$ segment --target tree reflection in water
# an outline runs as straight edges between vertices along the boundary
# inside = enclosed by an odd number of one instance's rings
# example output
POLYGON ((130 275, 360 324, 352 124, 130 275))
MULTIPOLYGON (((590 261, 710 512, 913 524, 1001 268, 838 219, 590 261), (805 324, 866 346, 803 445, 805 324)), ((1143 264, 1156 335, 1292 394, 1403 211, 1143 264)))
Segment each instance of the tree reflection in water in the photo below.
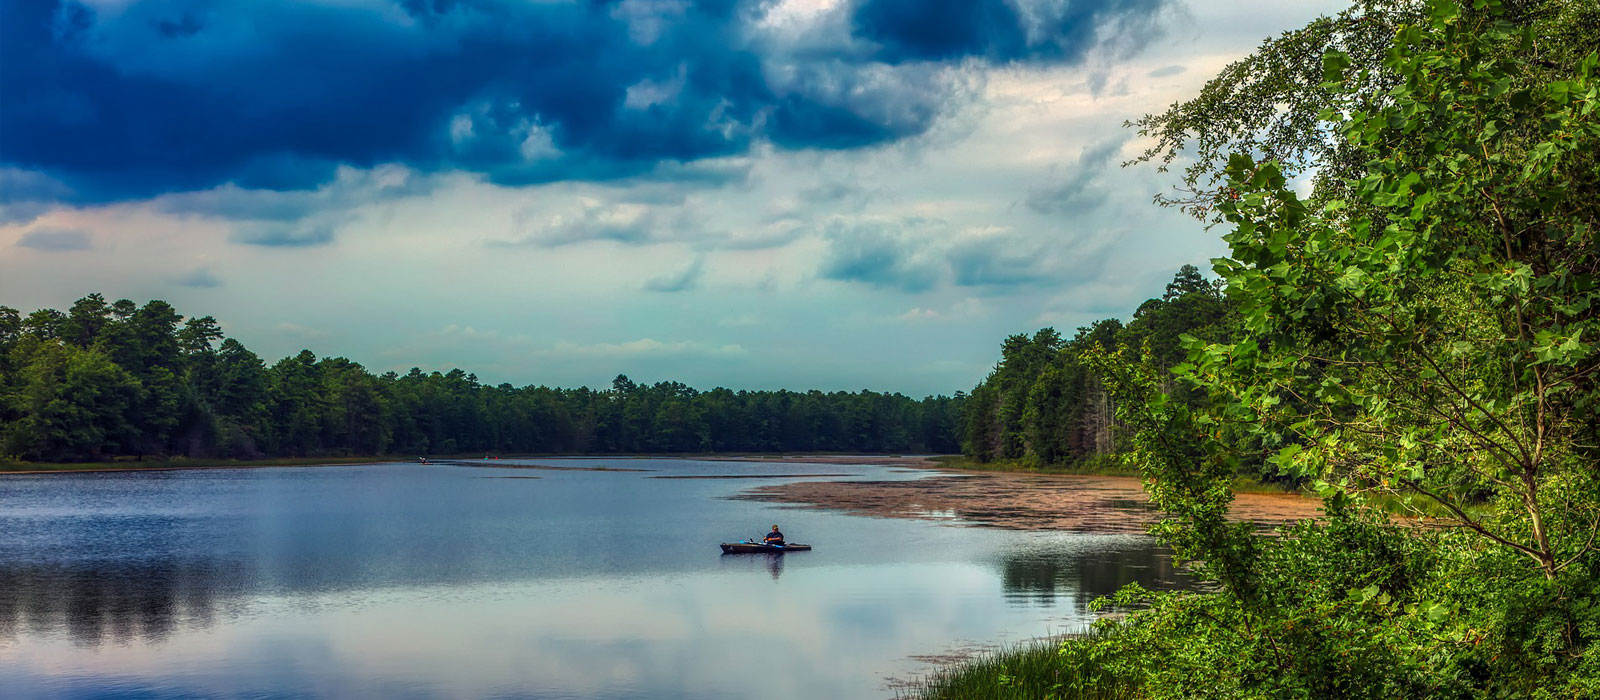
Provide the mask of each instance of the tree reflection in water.
POLYGON ((1194 587, 1195 581, 1173 562, 1171 551, 1148 537, 1117 537, 1108 541, 1100 541, 1089 547, 1081 540, 1041 540, 1006 550, 998 564, 1006 600, 1011 604, 1051 606, 1064 599, 1081 612, 1095 598, 1112 594, 1128 583, 1136 582, 1150 590, 1176 590, 1194 587))
POLYGON ((187 628, 210 627, 227 600, 237 598, 245 588, 243 568, 204 561, 168 559, 133 563, 99 562, 69 565, 0 566, 0 641, 14 642, 26 631, 37 636, 57 636, 64 633, 75 645, 93 647, 108 643, 160 643, 181 626, 187 628))

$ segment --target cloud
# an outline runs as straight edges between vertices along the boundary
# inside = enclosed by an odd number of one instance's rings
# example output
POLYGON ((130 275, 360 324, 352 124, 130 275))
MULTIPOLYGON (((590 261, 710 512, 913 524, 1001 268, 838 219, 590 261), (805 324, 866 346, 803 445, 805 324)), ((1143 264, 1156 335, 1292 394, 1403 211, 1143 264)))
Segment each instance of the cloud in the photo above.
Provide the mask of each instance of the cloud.
MULTIPOLYGON (((461 170, 503 185, 637 177, 663 166, 739 156, 766 142, 788 149, 856 149, 922 135, 947 111, 972 95, 973 77, 963 60, 1077 62, 1096 46, 1142 41, 1167 0, 960 1, 858 0, 811 18, 814 26, 851 28, 831 39, 763 24, 773 4, 751 1, 576 3, 508 0, 369 2, 198 3, 175 0, 134 0, 110 5, 64 0, 0 3, 0 159, 0 168, 34 173, 61 187, 46 199, 83 204, 234 187, 240 190, 312 190, 338 180, 343 170, 395 165, 423 174, 461 170)), ((229 191, 171 206, 216 211, 256 210, 254 218, 281 220, 318 201, 242 200, 229 191)), ((19 193, 4 191, 0 205, 25 201, 19 193)))
POLYGON ((1155 78, 1174 76, 1185 72, 1186 67, 1182 65, 1170 65, 1150 71, 1147 75, 1148 77, 1155 78))
POLYGON ((658 292, 669 293, 684 291, 697 287, 703 272, 704 262, 704 257, 698 257, 682 271, 657 277, 647 281, 643 286, 645 290, 658 292))
POLYGON ((867 0, 856 4, 853 15, 855 35, 878 44, 878 55, 892 62, 912 60, 939 60, 977 56, 1003 61, 1014 60, 1027 54, 1028 37, 1016 8, 1005 0, 867 0))
POLYGON ((529 233, 518 238, 488 241, 490 247, 555 247, 594 241, 607 241, 636 245, 661 242, 670 239, 672 231, 682 223, 681 217, 672 216, 670 208, 629 201, 609 202, 581 197, 578 210, 545 215, 531 208, 518 212, 514 218, 529 233))
POLYGON ((750 225, 726 227, 710 225, 720 211, 716 205, 688 195, 686 190, 695 186, 647 183, 630 190, 606 189, 591 196, 566 197, 552 207, 546 203, 522 208, 511 217, 519 235, 485 241, 485 245, 492 248, 554 248, 594 242, 606 242, 629 246, 648 246, 669 243, 686 244, 698 252, 771 249, 786 245, 808 231, 793 220, 766 221, 750 225))
POLYGON ((1050 184, 1033 188, 1024 201, 1029 208, 1041 214, 1079 214, 1102 205, 1108 193, 1102 185, 1105 175, 1113 166, 1113 160, 1130 137, 1124 135, 1119 136, 1084 147, 1077 161, 1066 175, 1050 184))
POLYGON ((1154 38, 1151 24, 1168 3, 1164 0, 862 0, 853 6, 853 34, 876 45, 874 56, 889 63, 979 58, 996 63, 1027 62, 1071 62, 1081 60, 1089 51, 1104 42, 1144 44, 1154 38))
POLYGON ((947 321, 978 317, 984 313, 986 309, 983 303, 977 298, 968 297, 943 310, 921 307, 914 307, 903 313, 893 316, 891 320, 910 323, 940 321, 947 321))
POLYGON ((961 286, 1018 286, 1050 280, 1054 273, 1054 262, 1050 256, 1039 250, 1018 247, 1016 242, 978 240, 959 245, 949 256, 954 283, 961 286))
POLYGON ((293 222, 328 210, 342 210, 373 203, 429 194, 439 185, 438 180, 397 165, 384 165, 369 169, 339 167, 333 180, 315 189, 288 191, 264 189, 246 189, 230 183, 205 190, 167 194, 155 200, 156 209, 168 213, 234 220, 254 220, 274 222, 293 222))
POLYGON ((825 279, 865 283, 877 287, 896 288, 908 292, 922 292, 934 286, 943 276, 939 262, 919 254, 918 230, 941 226, 943 222, 935 222, 913 217, 899 220, 868 220, 851 222, 837 219, 828 225, 825 235, 829 242, 829 250, 822 262, 819 273, 825 279))
POLYGON ((894 320, 903 321, 918 321, 938 319, 943 315, 936 311, 919 307, 915 307, 907 311, 894 317, 894 320))
POLYGON ((326 245, 332 242, 334 238, 333 225, 308 223, 248 222, 236 228, 232 237, 233 242, 266 247, 312 247, 326 245))
POLYGON ((80 230, 53 228, 38 228, 22 234, 15 246, 50 252, 83 251, 92 249, 90 233, 80 230))
POLYGON ((171 283, 181 286, 196 288, 217 288, 223 283, 206 268, 198 268, 186 274, 172 279, 171 283))
MULTIPOLYGON (((1097 270, 1107 251, 1107 241, 1091 232, 1054 232, 1044 236, 1036 231, 994 227, 955 229, 945 222, 917 217, 897 219, 834 219, 823 233, 829 246, 818 271, 822 278, 918 293, 942 286, 983 288, 984 293, 1007 292, 1023 287, 1064 282, 1097 270)), ((902 320, 930 317, 931 311, 919 308, 902 320)))
POLYGON ((0 225, 21 224, 29 224, 54 208, 53 203, 42 201, 17 201, 6 203, 0 203, 0 225))
POLYGON ((0 130, 10 164, 58 175, 87 200, 134 198, 231 182, 248 189, 303 189, 327 182, 341 164, 364 168, 395 162, 424 170, 463 169, 518 183, 585 177, 602 179, 641 172, 660 160, 696 160, 746 149, 759 109, 770 102, 755 55, 734 49, 737 22, 700 7, 662 12, 668 35, 648 47, 631 41, 627 24, 598 3, 408 2, 400 9, 361 3, 286 2, 229 4, 190 14, 183 3, 147 0, 102 13, 76 2, 7 3, 4 19, 5 109, 0 130), (626 89, 649 80, 669 81, 680 64, 686 75, 683 90, 668 103, 628 108, 626 89), (173 22, 184 32, 159 31, 173 22))
MULTIPOLYGON (((51 209, 54 202, 71 196, 71 190, 59 182, 42 174, 16 168, 0 166, 0 225, 16 223, 25 224, 33 221, 51 209)), ((0 141, 0 153, 4 153, 4 141, 0 141)), ((0 81, 4 81, 3 72, 0 72, 0 81)))

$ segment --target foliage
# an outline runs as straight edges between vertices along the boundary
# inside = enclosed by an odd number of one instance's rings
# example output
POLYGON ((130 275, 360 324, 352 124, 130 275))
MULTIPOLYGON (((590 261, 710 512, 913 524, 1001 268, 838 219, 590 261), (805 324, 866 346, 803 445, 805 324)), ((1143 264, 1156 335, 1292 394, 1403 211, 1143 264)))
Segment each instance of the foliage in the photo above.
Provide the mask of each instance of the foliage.
MULTIPOLYGON (((1281 471, 1318 478, 1327 490, 1396 491, 1436 501, 1455 512, 1457 524, 1528 556, 1548 579, 1589 551, 1600 520, 1600 484, 1586 436, 1594 435, 1600 322, 1600 250, 1596 247, 1600 92, 1592 53, 1571 79, 1518 90, 1510 76, 1518 71, 1517 49, 1533 42, 1532 30, 1506 24, 1497 16, 1435 4, 1429 25, 1403 27, 1386 67, 1402 81, 1391 90, 1392 104, 1368 113, 1355 101, 1336 103, 1323 114, 1367 161, 1368 174, 1350 187, 1363 200, 1353 207, 1333 199, 1316 212, 1289 189, 1277 167, 1238 155, 1229 168, 1237 199, 1222 206, 1235 231, 1227 236, 1232 256, 1216 263, 1238 305, 1248 343, 1190 345, 1191 362, 1178 370, 1212 396, 1214 420, 1261 439, 1281 471), (1464 505, 1482 499, 1502 505, 1494 522, 1471 516, 1464 505)), ((1335 83, 1348 62, 1333 52, 1325 60, 1335 83)))
POLYGON ((965 407, 962 428, 962 453, 984 463, 1013 461, 1041 468, 1072 467, 1106 459, 1118 451, 1114 400, 1085 358, 1092 351, 1129 343, 1137 346, 1148 340, 1162 362, 1177 364, 1185 355, 1179 339, 1187 334, 1220 339, 1226 331, 1229 308, 1218 289, 1204 280, 1196 266, 1184 265, 1167 286, 1163 296, 1143 302, 1126 325, 1113 318, 1080 329, 1072 339, 1065 340, 1052 328, 1041 329, 1031 337, 1019 334, 1004 340, 1001 359, 991 374, 974 389, 965 407))
POLYGON ((1160 140, 1147 159, 1199 142, 1188 178, 1199 215, 1226 220, 1229 255, 1214 262, 1229 313, 1222 333, 1184 335, 1179 363, 1151 338, 1084 354, 1083 360, 1112 392, 1124 430, 1123 453, 1167 518, 1154 530, 1214 586, 1203 592, 1151 594, 1131 587, 1109 602, 1133 610, 1122 620, 1097 622, 1097 671, 1136 685, 1139 698, 1598 698, 1600 688, 1600 559, 1595 549, 1600 523, 1600 242, 1600 58, 1594 44, 1600 7, 1591 2, 1359 2, 1352 10, 1276 39, 1208 85, 1201 97, 1140 123, 1160 140), (1314 484, 1323 495, 1324 517, 1267 534, 1226 518, 1236 476, 1256 465, 1314 484), (1373 504, 1399 504, 1430 520, 1399 524, 1373 504), (1316 169, 1316 192, 1302 198, 1290 180, 1316 169))
POLYGON ((1055 700, 1130 700, 1137 697, 1135 684, 1109 670, 1103 654, 1110 646, 1101 634, 1093 633, 1085 636, 1069 637, 1057 643, 1028 645, 996 652, 962 665, 937 671, 922 681, 918 696, 927 700, 1029 700, 1043 698, 1055 700))
MULTIPOLYGON (((1319 111, 1336 100, 1360 102, 1368 110, 1392 104, 1390 91, 1401 79, 1384 66, 1400 27, 1425 23, 1428 4, 1422 0, 1355 0, 1348 9, 1264 41, 1254 53, 1225 67, 1196 96, 1130 123, 1151 144, 1134 162, 1154 162, 1163 170, 1182 163, 1182 183, 1171 195, 1157 195, 1158 203, 1179 207, 1201 219, 1219 223, 1223 218, 1217 206, 1230 198, 1224 164, 1235 152, 1277 163, 1287 178, 1313 177, 1319 199, 1346 197, 1345 182, 1356 180, 1365 172, 1365 159, 1348 141, 1333 137, 1319 111), (1324 82, 1322 56, 1331 50, 1343 55, 1352 69, 1337 86, 1324 82)), ((1600 34, 1600 4, 1587 0, 1513 0, 1498 9, 1501 19, 1527 28, 1539 39, 1516 54, 1523 64, 1510 78, 1521 87, 1556 80, 1572 73, 1600 34)))
POLYGON ((489 386, 463 370, 374 374, 346 358, 320 358, 308 350, 268 366, 236 339, 225 338, 213 317, 184 318, 164 302, 107 301, 93 293, 76 302, 67 313, 44 309, 25 316, 0 306, 0 454, 35 461, 107 460, 118 456, 253 459, 268 457, 475 453, 627 453, 729 451, 955 452, 962 396, 915 399, 874 392, 699 391, 673 381, 641 386, 620 375, 609 389, 489 386))
POLYGON ((1143 471, 1151 497, 1168 515, 1155 531, 1220 587, 1213 593, 1148 595, 1126 590, 1117 603, 1150 605, 1106 636, 1112 672, 1139 680, 1141 697, 1439 697, 1600 697, 1600 664, 1591 648, 1600 636, 1600 565, 1593 549, 1600 515, 1594 337, 1600 333, 1600 250, 1594 238, 1600 210, 1600 89, 1594 52, 1555 76, 1528 58, 1561 53, 1540 46, 1539 22, 1485 1, 1466 7, 1437 0, 1419 6, 1416 21, 1401 23, 1376 67, 1334 50, 1325 55, 1323 130, 1339 137, 1350 177, 1306 200, 1295 194, 1280 163, 1234 154, 1217 211, 1230 223, 1229 256, 1214 262, 1239 325, 1231 339, 1184 338, 1187 361, 1170 368, 1148 345, 1090 358, 1117 396, 1130 431, 1128 459, 1143 471), (1324 495, 1326 518, 1267 537, 1226 519, 1233 475, 1252 459, 1315 484, 1324 495), (1368 508, 1371 497, 1433 502, 1444 526, 1408 531, 1368 508))

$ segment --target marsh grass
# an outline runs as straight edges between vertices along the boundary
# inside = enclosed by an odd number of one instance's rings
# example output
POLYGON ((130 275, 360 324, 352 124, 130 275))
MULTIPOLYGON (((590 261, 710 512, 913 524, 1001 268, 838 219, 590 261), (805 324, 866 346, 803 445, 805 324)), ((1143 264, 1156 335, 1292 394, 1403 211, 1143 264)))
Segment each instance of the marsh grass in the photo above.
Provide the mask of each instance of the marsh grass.
POLYGON ((1136 687, 1130 680, 1116 677, 1104 670, 1093 654, 1101 633, 1092 633, 1030 643, 998 651, 934 672, 904 692, 900 697, 906 700, 1127 700, 1135 697, 1136 687))
MULTIPOLYGON (((1367 492, 1361 496, 1370 507, 1410 518, 1418 518, 1428 521, 1454 522, 1458 518, 1449 509, 1426 497, 1416 494, 1389 492, 1367 492)), ((1493 512, 1493 504, 1475 500, 1465 496, 1458 496, 1457 501, 1468 515, 1480 518, 1493 512)))

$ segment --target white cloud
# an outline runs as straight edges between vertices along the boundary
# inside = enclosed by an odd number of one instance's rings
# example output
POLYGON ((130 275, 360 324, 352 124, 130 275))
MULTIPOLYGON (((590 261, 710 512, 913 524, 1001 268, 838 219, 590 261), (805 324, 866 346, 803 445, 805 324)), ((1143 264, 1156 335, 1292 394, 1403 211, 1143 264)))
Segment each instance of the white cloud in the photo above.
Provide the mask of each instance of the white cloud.
POLYGON ((626 88, 624 106, 629 109, 642 110, 652 106, 669 102, 678 96, 687 81, 687 66, 680 63, 672 77, 666 80, 656 80, 646 79, 626 88))
POLYGON ((967 297, 955 302, 942 310, 933 308, 914 307, 902 313, 892 316, 889 320, 911 323, 941 321, 956 321, 975 318, 981 316, 988 310, 986 305, 980 300, 974 297, 967 297))

